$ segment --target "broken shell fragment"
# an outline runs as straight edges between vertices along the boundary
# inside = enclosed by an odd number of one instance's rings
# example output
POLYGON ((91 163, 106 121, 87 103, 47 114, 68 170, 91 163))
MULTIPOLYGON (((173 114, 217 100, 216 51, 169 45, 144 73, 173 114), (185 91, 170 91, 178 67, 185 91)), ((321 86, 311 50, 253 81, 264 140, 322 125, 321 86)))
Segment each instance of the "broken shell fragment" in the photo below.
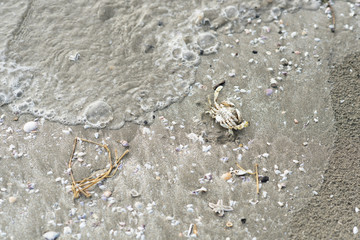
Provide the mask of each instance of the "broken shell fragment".
POLYGON ((226 172, 228 173, 224 173, 221 177, 222 179, 226 181, 230 179, 232 176, 231 172, 226 172))
POLYGON ((233 227, 233 223, 229 221, 226 223, 226 227, 229 228, 233 227))
POLYGON ((141 194, 137 191, 134 189, 133 188, 130 192, 131 197, 135 198, 140 196, 141 194))
POLYGON ((270 86, 274 88, 277 88, 278 86, 278 82, 273 78, 271 78, 270 82, 270 86))
POLYGON ((272 95, 273 91, 272 89, 266 89, 265 92, 266 95, 268 96, 272 95))
POLYGON ((238 176, 243 176, 247 174, 248 174, 248 172, 241 170, 234 170, 230 172, 233 173, 238 176))
POLYGON ((23 130, 28 133, 34 131, 38 128, 38 126, 37 122, 33 121, 29 121, 31 122, 28 122, 24 125, 23 130))
POLYGON ((60 233, 52 231, 48 231, 50 232, 45 232, 47 233, 43 234, 43 237, 47 240, 53 240, 57 239, 60 235, 60 233))
POLYGON ((205 187, 201 187, 200 189, 195 190, 191 192, 191 194, 198 195, 198 194, 203 192, 207 192, 207 189, 205 187))
POLYGON ((119 141, 122 146, 125 147, 129 147, 129 143, 125 140, 120 140, 122 141, 119 141))
POLYGON ((13 196, 11 197, 9 197, 8 201, 9 199, 9 203, 13 203, 16 202, 17 198, 13 196))
POLYGON ((104 191, 102 196, 106 198, 109 198, 112 194, 112 192, 107 190, 108 191, 104 191))

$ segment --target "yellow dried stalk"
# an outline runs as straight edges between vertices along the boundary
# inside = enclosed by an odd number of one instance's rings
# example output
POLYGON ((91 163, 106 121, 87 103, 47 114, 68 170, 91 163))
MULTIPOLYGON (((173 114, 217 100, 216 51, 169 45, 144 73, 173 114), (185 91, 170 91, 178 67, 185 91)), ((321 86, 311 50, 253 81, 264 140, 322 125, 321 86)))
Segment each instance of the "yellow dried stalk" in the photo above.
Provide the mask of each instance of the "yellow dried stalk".
POLYGON ((257 194, 259 194, 259 184, 258 169, 258 164, 255 164, 255 173, 250 172, 241 167, 237 162, 236 164, 240 169, 248 174, 253 175, 255 175, 256 179, 257 190, 257 194))
POLYGON ((118 159, 117 155, 117 151, 115 149, 115 164, 113 164, 111 154, 111 152, 107 145, 94 142, 93 141, 76 137, 74 141, 72 154, 71 154, 69 162, 68 167, 70 170, 70 174, 72 181, 72 190, 74 195, 74 199, 79 198, 81 193, 82 194, 86 197, 91 197, 91 195, 87 190, 102 180, 106 178, 113 177, 115 174, 119 166, 120 162, 125 155, 129 153, 129 150, 126 150, 118 159), (72 169, 72 162, 76 148, 78 140, 89 143, 97 145, 104 148, 108 153, 110 166, 107 170, 107 171, 97 176, 93 176, 96 174, 94 173, 90 175, 90 176, 79 181, 76 181, 73 174, 72 169), (111 176, 109 175, 113 172, 111 176))

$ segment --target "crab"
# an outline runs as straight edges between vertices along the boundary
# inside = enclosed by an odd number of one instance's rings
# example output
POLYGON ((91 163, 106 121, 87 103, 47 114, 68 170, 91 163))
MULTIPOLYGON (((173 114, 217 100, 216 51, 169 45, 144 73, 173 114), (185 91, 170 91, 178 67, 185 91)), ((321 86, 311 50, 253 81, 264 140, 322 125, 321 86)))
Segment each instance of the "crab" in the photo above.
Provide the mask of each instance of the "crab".
POLYGON ((210 98, 208 98, 208 99, 210 106, 210 110, 205 113, 209 113, 211 117, 223 127, 229 130, 230 135, 233 135, 233 130, 241 130, 249 126, 249 122, 243 120, 241 116, 240 112, 237 108, 236 109, 234 104, 228 101, 223 101, 219 104, 220 103, 217 103, 219 93, 223 88, 223 86, 219 85, 216 89, 214 93, 214 105, 211 104, 210 98))

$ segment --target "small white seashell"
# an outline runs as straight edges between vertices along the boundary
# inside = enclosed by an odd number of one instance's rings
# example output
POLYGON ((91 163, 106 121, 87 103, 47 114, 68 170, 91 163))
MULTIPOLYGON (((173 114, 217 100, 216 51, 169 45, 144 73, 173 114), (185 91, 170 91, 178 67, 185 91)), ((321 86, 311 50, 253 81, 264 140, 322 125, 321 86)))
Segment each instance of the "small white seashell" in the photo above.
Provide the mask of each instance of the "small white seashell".
POLYGON ((233 173, 238 176, 243 176, 247 174, 248 174, 248 173, 242 170, 234 170, 230 172, 233 173))
POLYGON ((140 193, 137 193, 139 192, 134 189, 133 188, 130 192, 130 195, 134 198, 141 196, 140 195, 140 193))
POLYGON ((50 232, 45 232, 47 233, 43 234, 43 237, 47 240, 53 240, 57 239, 60 235, 60 233, 52 231, 48 231, 50 232))
POLYGON ((79 52, 72 52, 71 54, 70 52, 69 59, 71 61, 78 61, 80 59, 80 55, 79 52))
POLYGON ((282 202, 278 202, 278 205, 281 207, 285 206, 284 205, 284 203, 282 202))
POLYGON ((357 234, 359 230, 358 229, 356 226, 353 228, 353 234, 357 234))
POLYGON ((279 183, 278 186, 279 191, 284 188, 286 188, 286 184, 284 183, 279 183))
POLYGON ((13 196, 11 197, 9 197, 9 203, 13 203, 16 202, 17 198, 13 196))
POLYGON ((104 191, 103 194, 104 197, 109 198, 112 194, 112 192, 110 191, 104 191))
POLYGON ((355 212, 358 213, 360 211, 358 207, 355 207, 355 212))
POLYGON ((274 88, 277 88, 278 84, 278 82, 273 78, 271 78, 270 81, 270 86, 274 88))
POLYGON ((202 151, 205 152, 209 152, 211 148, 211 145, 207 146, 202 146, 202 151))
POLYGON ((38 126, 37 122, 33 121, 29 121, 31 122, 28 122, 24 125, 23 130, 28 133, 37 129, 38 127, 38 126))
POLYGON ((64 235, 68 235, 72 233, 72 229, 68 226, 65 226, 63 231, 64 235))

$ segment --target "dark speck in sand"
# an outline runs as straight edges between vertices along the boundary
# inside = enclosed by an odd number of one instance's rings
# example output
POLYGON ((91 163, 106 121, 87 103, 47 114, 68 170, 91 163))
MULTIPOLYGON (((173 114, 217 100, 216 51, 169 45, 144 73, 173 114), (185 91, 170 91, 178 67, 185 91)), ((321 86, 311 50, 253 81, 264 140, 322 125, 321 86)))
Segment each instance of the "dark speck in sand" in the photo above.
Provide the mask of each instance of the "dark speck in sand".
POLYGON ((245 224, 246 222, 246 218, 242 218, 241 220, 242 224, 245 224))
POLYGON ((259 176, 259 180, 263 183, 265 183, 269 181, 269 177, 267 176, 259 176))
POLYGON ((253 54, 257 54, 259 52, 255 50, 252 51, 253 54))

